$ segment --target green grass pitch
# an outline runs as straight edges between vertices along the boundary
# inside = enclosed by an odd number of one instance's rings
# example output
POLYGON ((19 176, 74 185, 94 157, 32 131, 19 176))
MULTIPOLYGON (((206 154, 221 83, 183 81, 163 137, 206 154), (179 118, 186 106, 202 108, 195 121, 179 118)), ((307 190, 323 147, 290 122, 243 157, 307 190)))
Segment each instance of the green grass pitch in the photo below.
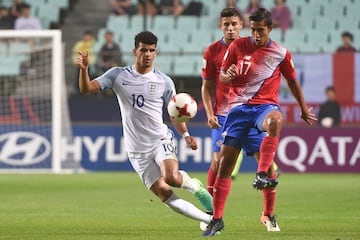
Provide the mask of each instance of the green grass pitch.
MULTIPOLYGON (((20 175, 12 174, 0 174, 0 239, 32 239, 36 240, 47 239, 132 239, 154 240, 165 239, 202 239, 198 222, 179 215, 170 210, 145 188, 135 173, 119 173, 100 173, 65 175, 35 174, 20 175)), ((251 183, 255 174, 240 174, 234 182, 225 210, 225 230, 214 239, 282 239, 301 240, 305 239, 330 240, 360 239, 360 177, 355 174, 290 174, 284 173, 279 179, 278 193, 276 209, 281 232, 267 232, 258 221, 262 210, 262 192, 251 189, 251 183)), ((176 190, 177 194, 199 206, 194 197, 184 190, 176 190)), ((207 176, 202 173, 189 173, 205 182, 207 176)))

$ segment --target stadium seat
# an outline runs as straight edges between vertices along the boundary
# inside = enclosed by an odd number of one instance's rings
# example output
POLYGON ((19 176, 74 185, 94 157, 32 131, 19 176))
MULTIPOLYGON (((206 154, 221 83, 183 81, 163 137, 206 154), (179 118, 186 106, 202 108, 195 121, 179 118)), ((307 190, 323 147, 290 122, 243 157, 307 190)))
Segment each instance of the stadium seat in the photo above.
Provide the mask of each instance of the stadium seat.
POLYGON ((162 54, 161 53, 157 55, 154 62, 154 66, 161 71, 167 74, 172 75, 173 73, 173 59, 171 55, 168 55, 162 54))
POLYGON ((160 16, 155 16, 152 20, 150 26, 150 31, 159 32, 169 32, 175 29, 175 19, 173 16, 169 15, 164 15, 166 16, 158 15, 160 16))
POLYGON ((185 51, 194 52, 199 52, 203 53, 203 52, 207 46, 209 46, 214 40, 213 33, 208 31, 200 30, 192 33, 191 32, 190 39, 190 45, 192 45, 185 50, 185 51))
POLYGON ((284 44, 295 45, 293 44, 300 45, 304 43, 305 43, 305 34, 303 31, 299 31, 298 29, 291 28, 293 29, 289 29, 285 32, 284 39, 284 44))
POLYGON ((112 16, 109 16, 106 24, 106 28, 112 31, 117 31, 120 29, 128 29, 130 26, 130 18, 127 16, 116 16, 110 15, 112 16))
POLYGON ((179 16, 176 21, 176 27, 177 31, 187 32, 191 32, 196 31, 199 29, 199 17, 193 16, 179 16))
POLYGON ((329 29, 335 29, 337 25, 336 19, 334 18, 320 17, 318 17, 314 19, 314 29, 318 30, 319 31, 323 31, 329 29))
POLYGON ((315 27, 315 21, 314 17, 308 17, 298 16, 293 18, 293 23, 292 28, 297 29, 304 30, 311 29, 315 27))
MULTIPOLYGON (((321 15, 321 5, 317 3, 313 4, 307 3, 300 5, 300 16, 303 18, 313 18, 321 15)), ((301 2, 300 0, 299 3, 301 2)))
POLYGON ((146 26, 147 24, 146 28, 144 28, 144 18, 143 16, 135 15, 130 18, 130 28, 133 30, 140 31, 145 30, 143 29, 149 29, 151 22, 152 21, 150 17, 147 17, 146 26))
POLYGON ((335 19, 343 17, 345 14, 346 6, 342 4, 337 4, 333 3, 331 4, 325 4, 321 7, 323 7, 322 12, 323 16, 329 18, 335 19))
POLYGON ((360 18, 354 17, 344 17, 342 18, 338 18, 337 22, 338 24, 338 26, 337 26, 339 30, 351 29, 350 33, 351 32, 360 31, 360 18))
POLYGON ((201 76, 201 64, 202 58, 198 56, 193 56, 190 55, 186 56, 175 56, 174 63, 174 74, 180 76, 201 76))
POLYGON ((180 49, 178 50, 182 51, 184 50, 184 46, 188 45, 190 43, 191 37, 190 39, 190 34, 185 32, 179 31, 174 31, 170 34, 168 35, 169 39, 169 44, 171 44, 176 49, 180 49))
POLYGON ((298 51, 296 52, 303 53, 320 53, 321 51, 321 49, 319 45, 312 43, 304 43, 306 44, 301 44, 299 47, 298 51))
POLYGON ((209 31, 210 30, 217 29, 219 26, 219 22, 218 17, 212 16, 200 16, 199 21, 199 26, 201 30, 209 31))
POLYGON ((306 34, 306 42, 311 44, 320 45, 328 44, 330 42, 330 38, 329 33, 325 32, 327 31, 311 30, 313 31, 307 31, 306 34))
POLYGON ((280 43, 282 42, 282 32, 279 28, 275 28, 271 31, 270 35, 271 39, 276 41, 280 43))

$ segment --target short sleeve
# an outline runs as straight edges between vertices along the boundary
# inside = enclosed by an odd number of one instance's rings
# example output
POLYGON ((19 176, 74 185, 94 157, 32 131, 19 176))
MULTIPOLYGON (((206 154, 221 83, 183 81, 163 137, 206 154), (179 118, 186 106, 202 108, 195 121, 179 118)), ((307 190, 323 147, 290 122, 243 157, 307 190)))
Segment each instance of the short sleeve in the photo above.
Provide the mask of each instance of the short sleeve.
POLYGON ((165 106, 167 106, 171 99, 176 93, 175 85, 174 84, 171 78, 167 77, 169 78, 166 78, 167 82, 166 80, 165 88, 163 96, 165 106))
POLYGON ((284 59, 280 64, 280 70, 282 74, 285 78, 285 79, 290 80, 295 80, 297 76, 296 75, 295 67, 294 66, 290 52, 286 50, 286 54, 284 59))
POLYGON ((202 79, 209 80, 215 80, 216 78, 216 67, 213 60, 211 58, 211 53, 209 48, 207 48, 204 53, 203 59, 202 72, 202 79))
POLYGON ((119 69, 120 68, 112 68, 106 71, 106 72, 95 79, 96 80, 99 82, 101 89, 102 90, 109 89, 113 88, 114 84, 115 81, 120 72, 119 69))

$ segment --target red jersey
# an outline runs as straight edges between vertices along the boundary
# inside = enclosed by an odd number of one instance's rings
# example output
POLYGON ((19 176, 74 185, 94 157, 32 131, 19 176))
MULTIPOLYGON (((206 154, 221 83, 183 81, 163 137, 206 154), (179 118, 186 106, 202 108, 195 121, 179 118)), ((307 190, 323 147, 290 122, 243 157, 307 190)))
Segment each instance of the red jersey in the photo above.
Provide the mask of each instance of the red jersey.
POLYGON ((281 81, 281 73, 288 80, 296 80, 296 75, 291 56, 287 49, 271 39, 267 47, 257 47, 253 42, 252 37, 245 37, 233 41, 225 55, 223 60, 221 70, 225 71, 233 64, 235 64, 239 70, 239 76, 235 79, 231 81, 230 90, 229 103, 231 107, 242 104, 268 104, 266 103, 278 104, 278 93, 281 81))
POLYGON ((219 76, 221 66, 223 58, 228 46, 223 39, 220 40, 213 43, 208 47, 206 49, 204 53, 203 60, 202 73, 202 77, 204 80, 215 81, 215 92, 214 113, 215 115, 226 116, 229 109, 228 110, 229 84, 225 85, 220 81, 219 76))

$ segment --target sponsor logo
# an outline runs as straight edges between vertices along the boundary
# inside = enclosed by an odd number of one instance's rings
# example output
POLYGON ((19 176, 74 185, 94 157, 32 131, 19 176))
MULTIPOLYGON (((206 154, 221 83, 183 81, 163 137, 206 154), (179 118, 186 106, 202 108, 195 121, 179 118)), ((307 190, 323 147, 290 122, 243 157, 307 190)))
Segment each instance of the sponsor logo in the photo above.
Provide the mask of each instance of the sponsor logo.
POLYGON ((2 162, 10 165, 21 166, 29 165, 38 163, 44 160, 50 156, 51 152, 51 146, 48 140, 44 137, 40 135, 33 132, 28 132, 21 131, 17 132, 11 132, 0 135, 0 162, 2 162))

